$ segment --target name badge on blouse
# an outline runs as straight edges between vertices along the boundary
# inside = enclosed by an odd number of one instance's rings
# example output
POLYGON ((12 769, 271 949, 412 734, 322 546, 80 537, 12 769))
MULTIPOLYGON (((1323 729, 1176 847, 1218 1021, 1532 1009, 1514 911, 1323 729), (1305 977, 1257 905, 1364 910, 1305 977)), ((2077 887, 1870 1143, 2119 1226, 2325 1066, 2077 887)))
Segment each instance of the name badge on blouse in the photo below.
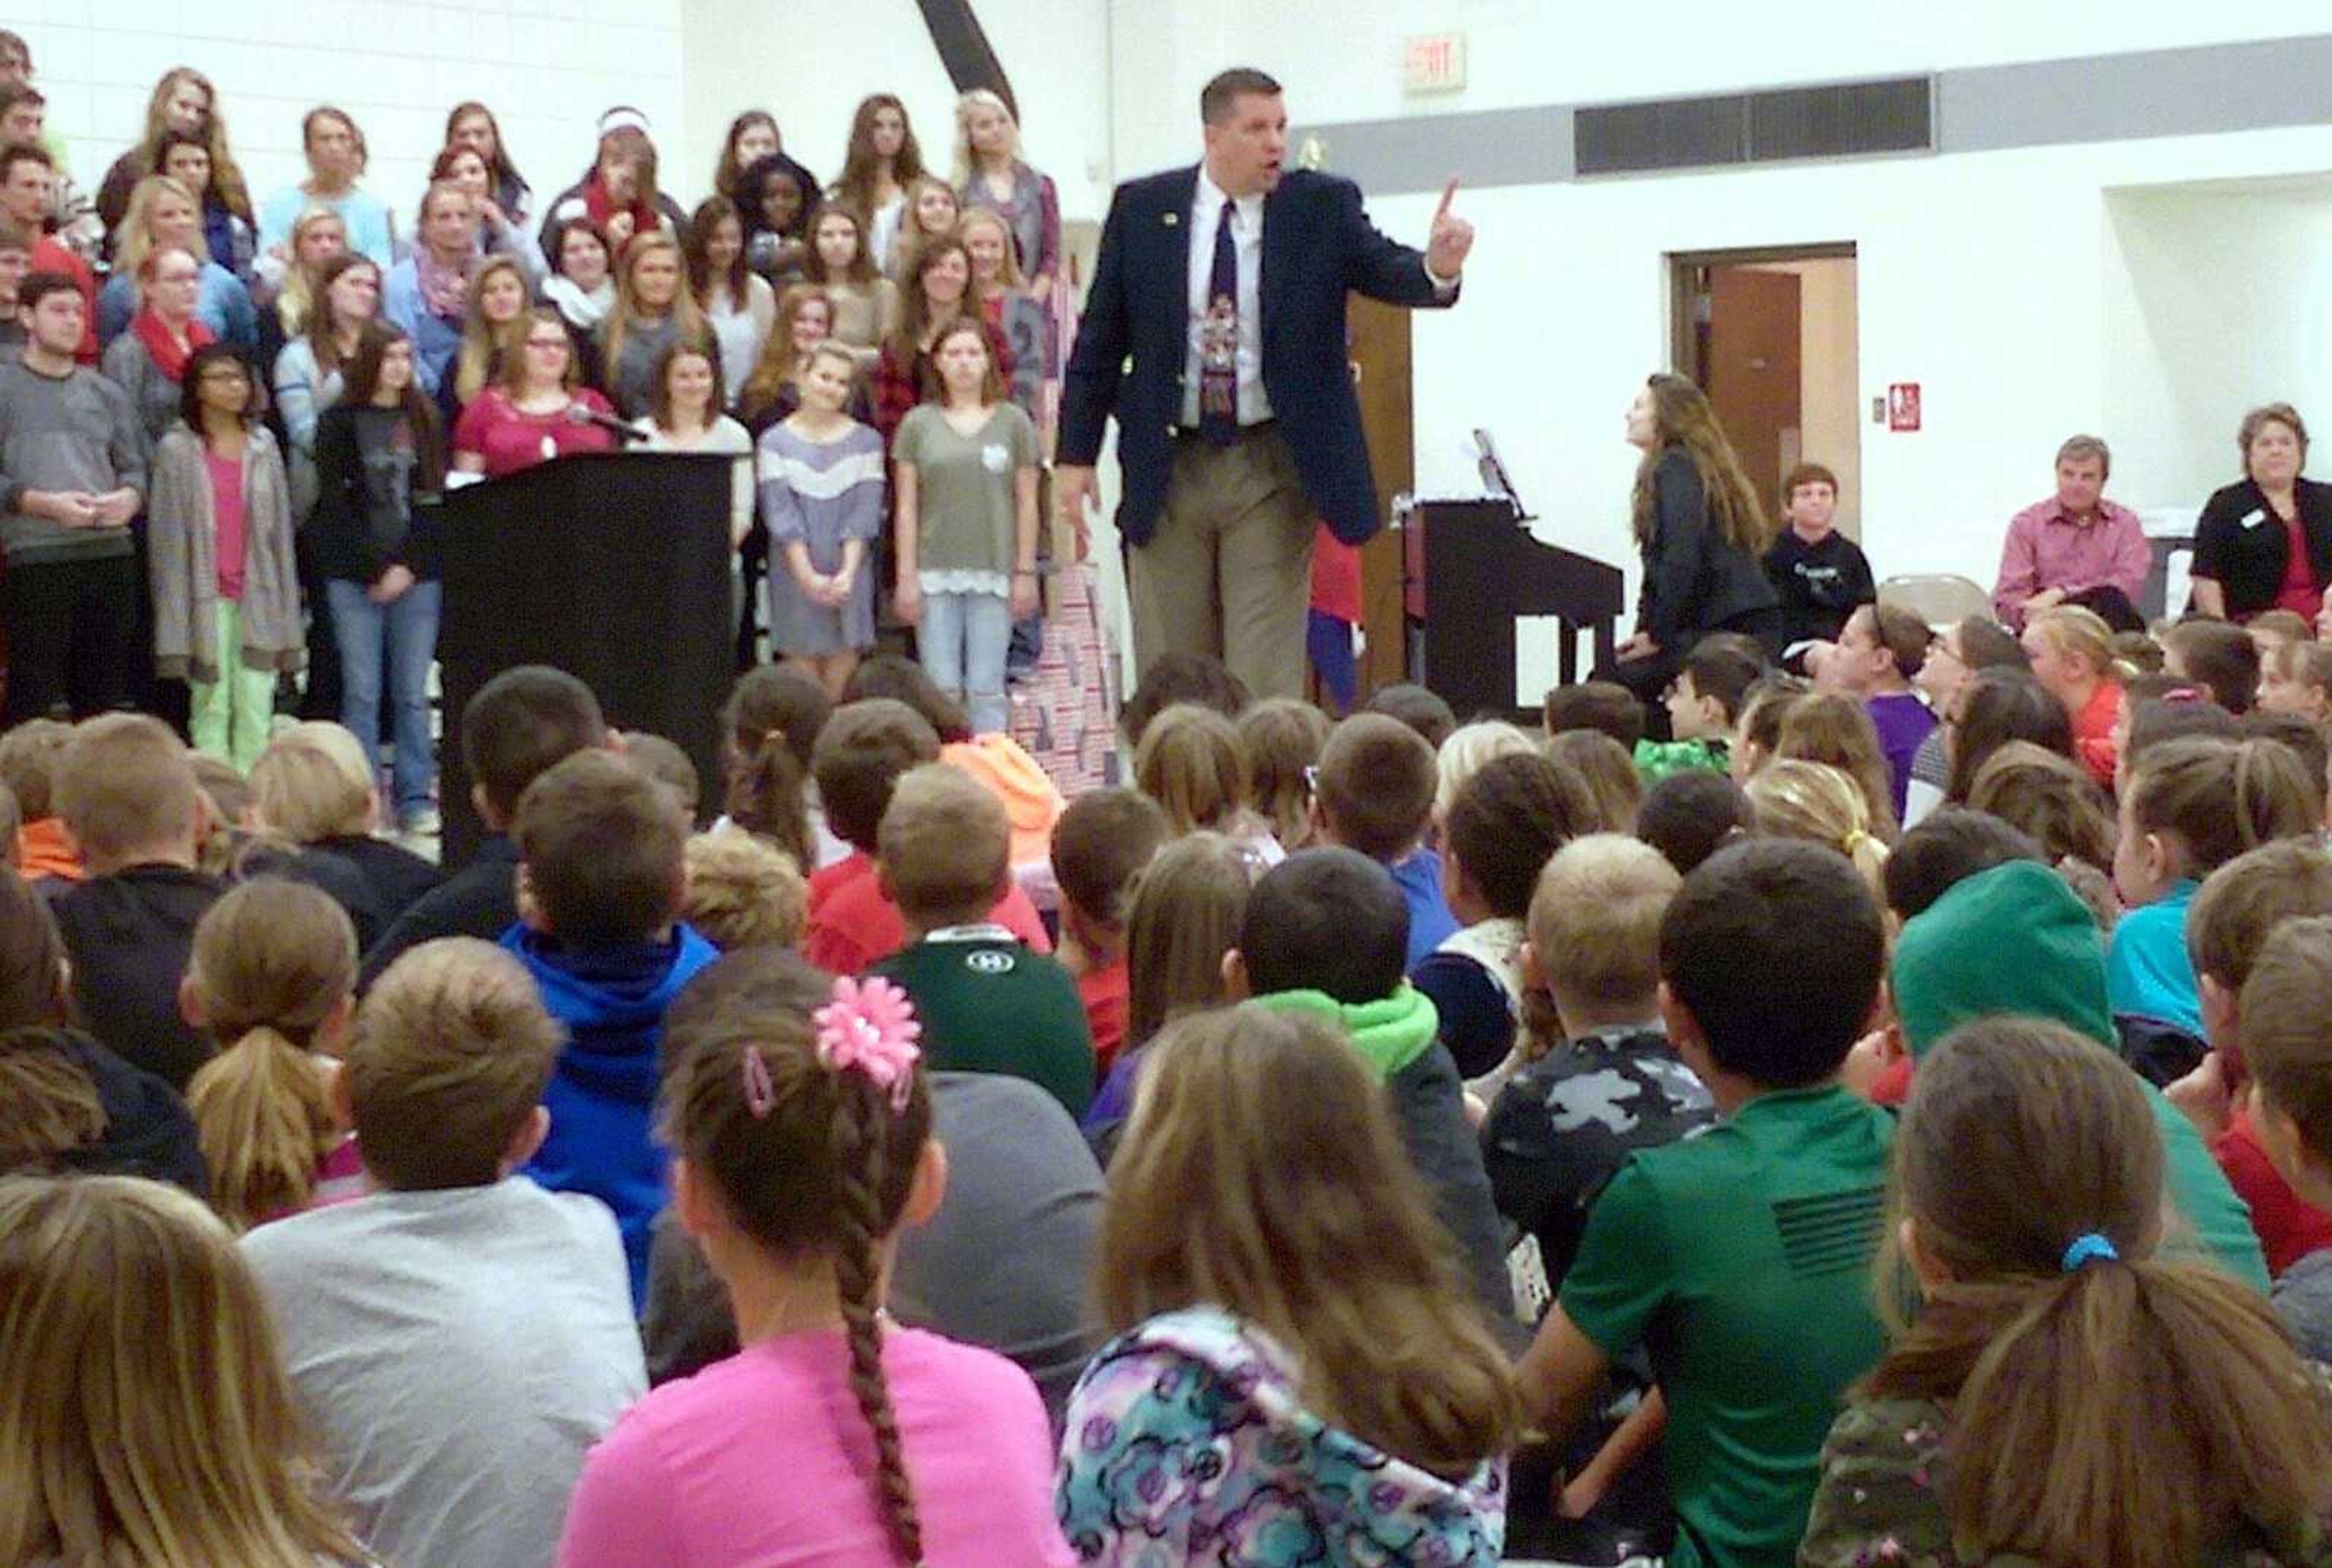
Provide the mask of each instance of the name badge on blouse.
POLYGON ((2265 512, 2261 509, 2254 509, 2240 520, 2240 525, 2246 529, 2256 528, 2265 520, 2265 512))

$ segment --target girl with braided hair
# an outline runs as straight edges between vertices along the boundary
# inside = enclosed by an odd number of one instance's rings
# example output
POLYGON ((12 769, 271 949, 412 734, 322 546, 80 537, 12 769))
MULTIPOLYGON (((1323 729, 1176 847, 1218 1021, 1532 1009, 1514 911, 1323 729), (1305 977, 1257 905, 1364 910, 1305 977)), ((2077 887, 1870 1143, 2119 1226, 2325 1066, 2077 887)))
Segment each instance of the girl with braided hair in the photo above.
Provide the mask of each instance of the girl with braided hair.
POLYGON ((727 1288, 739 1330, 740 1354, 650 1393, 589 1456, 573 1497, 559 1558, 561 1568, 686 1561, 704 1567, 774 1561, 845 1568, 1008 1562, 1059 1568, 1074 1561, 1053 1515, 1053 1444, 1043 1403, 1026 1373, 1000 1356, 892 1323, 883 1308, 898 1237, 937 1211, 946 1183, 945 1152, 931 1136, 932 1114, 911 1005, 894 986, 837 980, 824 1007, 741 989, 674 1024, 664 1038, 667 1139, 674 1149, 674 1210, 727 1288))

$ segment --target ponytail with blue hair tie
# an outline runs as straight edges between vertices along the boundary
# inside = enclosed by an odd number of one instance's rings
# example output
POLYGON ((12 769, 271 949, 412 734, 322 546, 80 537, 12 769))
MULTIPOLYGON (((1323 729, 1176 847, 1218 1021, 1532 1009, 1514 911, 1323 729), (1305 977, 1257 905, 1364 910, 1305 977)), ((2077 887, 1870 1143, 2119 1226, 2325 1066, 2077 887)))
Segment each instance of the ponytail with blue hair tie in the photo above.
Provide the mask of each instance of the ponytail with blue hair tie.
POLYGON ((2093 1231, 2078 1236, 2065 1249, 2060 1265, 2063 1273, 2072 1274, 2092 1261, 2117 1261, 2119 1257, 2117 1250, 2110 1239, 2101 1233, 2093 1231))

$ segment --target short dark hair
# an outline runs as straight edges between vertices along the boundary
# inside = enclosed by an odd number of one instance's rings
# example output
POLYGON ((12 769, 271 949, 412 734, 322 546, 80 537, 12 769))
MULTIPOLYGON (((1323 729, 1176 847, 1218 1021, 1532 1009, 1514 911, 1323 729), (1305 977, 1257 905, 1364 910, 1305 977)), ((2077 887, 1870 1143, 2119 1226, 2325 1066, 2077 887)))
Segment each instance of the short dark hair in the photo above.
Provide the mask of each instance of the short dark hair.
POLYGON ((1379 688, 1361 710, 1393 717, 1416 731, 1437 751, 1458 726, 1457 716, 1447 701, 1420 684, 1403 683, 1379 688))
POLYGON ((1243 67, 1223 71, 1209 81, 1201 91, 1200 100, 1201 120, 1208 125, 1220 125, 1229 119, 1235 99, 1243 94, 1281 95, 1284 90, 1278 81, 1261 70, 1243 67))
POLYGON ((1764 664, 1728 645, 1697 645, 1684 663, 1680 674, 1690 677, 1695 695, 1716 700, 1727 725, 1736 724, 1750 688, 1766 673, 1764 664))
POLYGON ((912 707, 893 698, 871 698, 850 703, 836 711, 822 730, 814 751, 812 770, 830 828, 841 840, 871 856, 878 850, 880 823, 899 778, 918 765, 939 760, 941 741, 931 724, 912 707))
POLYGON ((920 663, 894 654, 877 654, 860 663, 846 687, 845 704, 855 704, 868 699, 884 698, 903 703, 923 718, 945 744, 970 740, 973 736, 965 707, 940 688, 920 663))
POLYGON ((1322 846, 1296 852, 1259 879, 1252 890, 1239 931, 1238 947, 1252 991, 1258 996, 1299 990, 1320 990, 1342 1004, 1355 1005, 1387 999, 1401 986, 1407 961, 1409 911, 1405 897, 1387 869, 1366 856, 1340 846, 1322 846))
POLYGON ((2165 653, 2176 655, 2188 678, 2207 687, 2215 700, 2231 712, 2239 716, 2249 710, 2256 697, 2260 670, 2259 648, 2245 629, 2225 621, 2197 619, 2181 622, 2165 634, 2165 653))
POLYGON ((1645 735, 1644 704, 1624 686, 1613 682, 1591 681, 1548 691, 1544 701, 1544 726, 1548 736, 1580 729, 1601 731, 1630 751, 1645 735))
POLYGON ((29 316, 48 295, 62 292, 72 293, 77 298, 82 298, 78 282, 66 273, 51 271, 34 271, 26 274, 18 285, 17 301, 20 314, 29 316))
POLYGON ((1926 621, 1915 613, 1897 605, 1875 602, 1868 607, 1871 616, 1874 637, 1888 651, 1900 676, 1908 681, 1923 666, 1935 634, 1926 621))
POLYGON ((1406 853, 1420 836, 1429 819, 1439 780, 1433 749, 1414 730, 1386 714, 1362 712, 1352 715, 1334 727, 1321 752, 1315 795, 1324 820, 1337 839, 1373 859, 1388 862, 1406 853))
POLYGON ((1178 652, 1161 655, 1142 675, 1135 689, 1121 709, 1120 726, 1129 744, 1137 748, 1152 720, 1169 707, 1187 703, 1207 707, 1235 722, 1253 702, 1248 687, 1217 659, 1198 653, 1178 652))
POLYGON ((1988 617, 1969 616, 1956 625, 1961 661, 1973 671, 1999 667, 2030 671, 2030 657, 2013 633, 1988 617))
POLYGON ((1501 755, 1483 764, 1461 785, 1449 807, 1444 828, 1444 843, 1496 916, 1520 919, 1527 914, 1538 880, 1548 861, 1568 842, 1604 827, 1602 808, 1588 782, 1571 766, 1535 751, 1501 755))
POLYGON ((203 405, 200 396, 201 381, 213 365, 230 364, 242 369, 247 388, 242 415, 246 425, 265 412, 267 406, 264 379, 236 345, 225 341, 212 341, 196 349, 187 359, 180 380, 179 416, 198 437, 204 434, 203 405))
POLYGON ((1129 909, 1131 886, 1136 875, 1172 834, 1163 811, 1146 796, 1132 789, 1108 788, 1088 791, 1068 805, 1055 826, 1049 856, 1063 899, 1086 918, 1109 925, 1122 925, 1129 909))
POLYGON ((2120 759, 2126 770, 2134 770, 2141 755, 2167 741, 2194 738, 2219 739, 2232 741, 2241 738, 2241 723, 2234 715, 2192 684, 2181 683, 2171 696, 2131 699, 2129 719, 2120 759))
POLYGON ((1660 851, 1680 875, 1689 875, 1732 838, 1755 833, 1754 811, 1740 786, 1725 774, 1693 769, 1667 776, 1650 786, 1638 807, 1634 835, 1660 851))
POLYGON ((464 760, 494 815, 507 824, 515 814, 521 796, 538 777, 571 754, 604 744, 607 729, 599 704, 587 684, 567 672, 545 665, 521 665, 494 675, 468 700, 461 718, 464 760))
POLYGON ((1903 836, 1884 866, 1884 888, 1889 909, 1905 923, 1924 913, 1953 887, 1969 876, 2016 860, 2046 861, 2044 851, 2030 836, 1999 817, 1964 807, 1939 806, 1903 836))
POLYGON ((1755 839, 1721 850, 1687 878, 1661 923, 1660 965, 1663 980, 1696 1021, 1717 1067, 1766 1089, 1789 1088, 1815 1084, 1835 1074, 1869 1018, 1885 962, 1886 936, 1878 912, 1863 875, 1837 851, 1799 840, 1755 839))
POLYGON ((1817 483, 1828 485, 1835 496, 1840 488, 1835 473, 1823 464, 1802 461, 1791 468, 1782 479, 1778 498, 1781 506, 1785 510, 1795 491, 1802 486, 1817 483))
POLYGON ((573 753, 545 771, 521 795, 512 830, 532 899, 551 932, 564 944, 587 950, 641 942, 674 922, 680 905, 687 824, 669 789, 643 769, 613 752, 592 748, 573 753))
POLYGON ((13 143, 0 148, 0 184, 5 184, 13 176, 14 167, 20 162, 33 162, 53 171, 55 167, 55 158, 45 148, 36 143, 13 143))

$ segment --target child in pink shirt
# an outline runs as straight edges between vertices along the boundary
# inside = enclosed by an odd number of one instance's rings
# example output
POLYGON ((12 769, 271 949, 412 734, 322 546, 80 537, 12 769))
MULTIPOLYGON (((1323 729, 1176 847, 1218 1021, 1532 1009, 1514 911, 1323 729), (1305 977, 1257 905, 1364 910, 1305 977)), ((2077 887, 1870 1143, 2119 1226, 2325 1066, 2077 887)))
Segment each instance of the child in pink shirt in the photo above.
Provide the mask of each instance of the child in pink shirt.
POLYGON ((893 1568, 901 1563, 1008 1563, 1064 1568, 1075 1560, 1053 1515, 1053 1441, 1042 1401, 1024 1372, 997 1354, 893 1324, 884 1313, 884 1283, 899 1233, 937 1211, 946 1180, 905 995, 881 980, 831 981, 802 965, 785 994, 727 960, 706 973, 668 1018, 664 1043, 676 1213, 729 1291, 743 1348, 736 1356, 649 1393, 590 1454, 573 1496, 559 1557, 559 1568, 622 1568, 686 1562, 693 1568, 779 1562, 826 1568, 893 1568))

